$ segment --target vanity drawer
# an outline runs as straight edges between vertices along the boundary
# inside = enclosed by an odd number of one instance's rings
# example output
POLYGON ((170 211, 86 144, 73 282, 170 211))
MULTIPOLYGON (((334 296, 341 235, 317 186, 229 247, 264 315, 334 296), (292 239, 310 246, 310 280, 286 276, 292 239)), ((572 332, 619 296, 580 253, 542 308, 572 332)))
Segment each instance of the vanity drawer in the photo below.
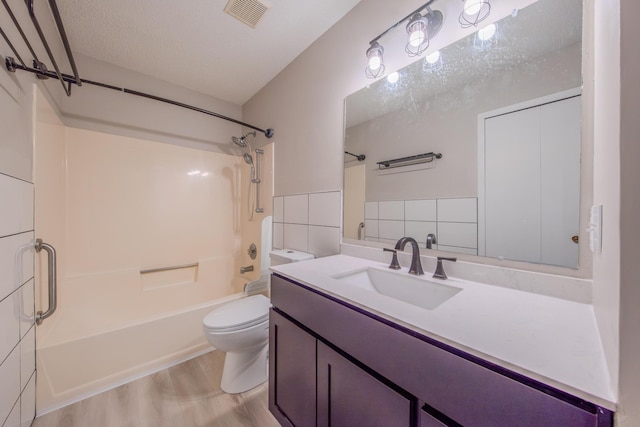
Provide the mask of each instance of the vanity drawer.
POLYGON ((499 425, 520 426, 599 426, 612 425, 612 413, 594 405, 467 354, 314 290, 275 275, 272 278, 272 305, 308 328, 324 341, 333 345, 454 421, 465 426, 495 426, 499 425))

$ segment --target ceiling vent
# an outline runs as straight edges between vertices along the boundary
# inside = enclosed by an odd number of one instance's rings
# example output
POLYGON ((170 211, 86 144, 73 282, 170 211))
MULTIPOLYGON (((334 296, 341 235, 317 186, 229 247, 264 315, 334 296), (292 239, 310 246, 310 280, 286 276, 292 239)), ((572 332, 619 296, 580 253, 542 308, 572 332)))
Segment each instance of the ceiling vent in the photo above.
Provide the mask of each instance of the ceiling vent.
POLYGON ((225 12, 244 23, 254 29, 264 15, 271 6, 268 2, 255 0, 229 0, 224 9, 225 12))

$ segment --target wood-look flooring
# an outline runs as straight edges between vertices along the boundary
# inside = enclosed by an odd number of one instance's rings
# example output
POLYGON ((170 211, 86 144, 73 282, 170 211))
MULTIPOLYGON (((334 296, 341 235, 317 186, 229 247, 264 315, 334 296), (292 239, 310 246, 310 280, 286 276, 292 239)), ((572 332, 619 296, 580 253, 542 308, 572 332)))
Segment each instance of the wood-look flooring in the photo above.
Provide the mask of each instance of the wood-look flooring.
POLYGON ((105 392, 37 418, 31 427, 239 427, 279 427, 280 425, 268 410, 268 382, 248 392, 235 395, 225 394, 219 387, 225 353, 214 351, 183 363, 105 392))

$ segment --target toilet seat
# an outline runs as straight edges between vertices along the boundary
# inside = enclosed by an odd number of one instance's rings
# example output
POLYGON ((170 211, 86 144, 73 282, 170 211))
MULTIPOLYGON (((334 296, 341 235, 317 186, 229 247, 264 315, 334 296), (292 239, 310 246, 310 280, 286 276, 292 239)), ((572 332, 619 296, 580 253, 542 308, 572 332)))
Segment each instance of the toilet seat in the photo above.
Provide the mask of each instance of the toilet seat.
POLYGON ((270 300, 263 295, 254 295, 227 303, 215 309, 203 319, 203 324, 205 329, 212 332, 230 332, 251 327, 264 322, 268 321, 270 304, 270 300))

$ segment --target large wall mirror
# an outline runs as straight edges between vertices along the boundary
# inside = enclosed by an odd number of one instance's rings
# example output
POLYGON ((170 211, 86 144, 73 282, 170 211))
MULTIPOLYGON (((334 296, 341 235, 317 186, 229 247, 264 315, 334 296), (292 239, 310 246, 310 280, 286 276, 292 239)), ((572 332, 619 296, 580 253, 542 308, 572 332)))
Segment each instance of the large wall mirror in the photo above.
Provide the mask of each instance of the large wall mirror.
MULTIPOLYGON (((413 236, 422 246, 445 251, 572 268, 578 268, 581 130, 582 0, 539 0, 498 21, 495 37, 483 41, 474 33, 440 50, 439 60, 430 62, 423 58, 398 71, 398 80, 393 83, 384 78, 345 98, 345 141, 344 238, 393 244, 402 236, 413 236)), ((456 24, 455 19, 449 18, 444 26, 456 24)))

